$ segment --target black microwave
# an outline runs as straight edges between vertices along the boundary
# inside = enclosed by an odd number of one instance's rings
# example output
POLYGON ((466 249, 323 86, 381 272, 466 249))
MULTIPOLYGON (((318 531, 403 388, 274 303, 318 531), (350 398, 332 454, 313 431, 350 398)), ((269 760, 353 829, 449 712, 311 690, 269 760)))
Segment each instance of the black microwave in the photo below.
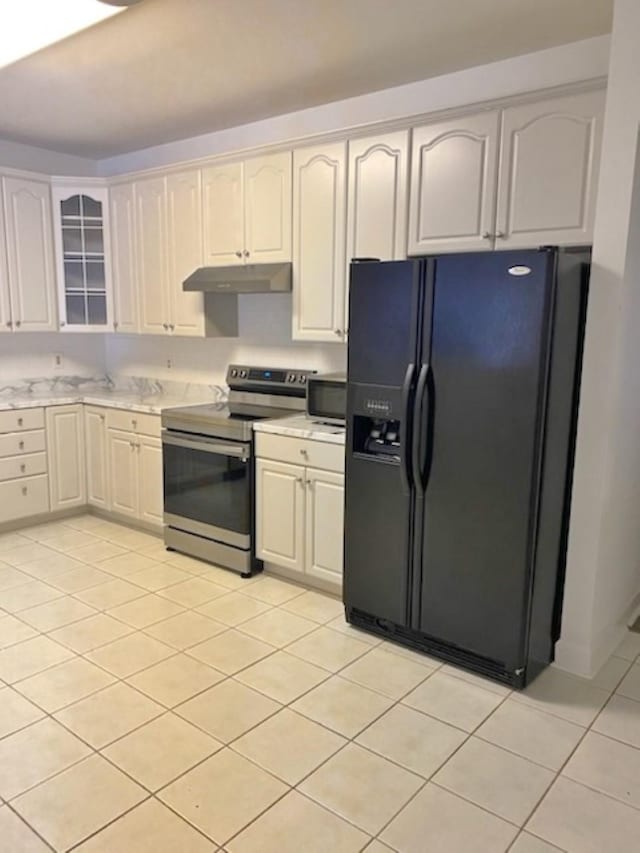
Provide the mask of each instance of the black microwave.
POLYGON ((314 420, 326 423, 344 425, 346 418, 346 398, 347 392, 346 375, 335 373, 333 374, 319 374, 309 375, 307 381, 307 395, 306 400, 308 417, 314 420))

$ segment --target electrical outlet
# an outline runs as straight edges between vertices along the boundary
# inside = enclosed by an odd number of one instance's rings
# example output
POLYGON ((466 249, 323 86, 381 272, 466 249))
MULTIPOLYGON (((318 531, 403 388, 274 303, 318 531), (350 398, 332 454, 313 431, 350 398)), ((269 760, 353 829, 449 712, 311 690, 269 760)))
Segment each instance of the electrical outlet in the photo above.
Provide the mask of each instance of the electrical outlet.
POLYGON ((62 354, 58 353, 54 355, 54 369, 59 370, 63 368, 63 358, 62 354))

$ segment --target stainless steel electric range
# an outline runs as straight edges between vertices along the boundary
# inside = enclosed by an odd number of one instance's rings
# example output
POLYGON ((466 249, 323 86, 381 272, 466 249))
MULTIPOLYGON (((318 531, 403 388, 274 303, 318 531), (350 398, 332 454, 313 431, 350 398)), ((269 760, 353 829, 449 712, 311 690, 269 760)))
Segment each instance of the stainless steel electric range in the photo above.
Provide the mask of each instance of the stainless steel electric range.
POLYGON ((307 376, 315 371, 306 370, 230 365, 227 371, 227 383, 230 389, 228 404, 202 404, 165 410, 162 415, 164 498, 164 540, 167 547, 211 562, 249 576, 263 567, 254 555, 254 474, 253 425, 256 421, 304 411, 307 376))

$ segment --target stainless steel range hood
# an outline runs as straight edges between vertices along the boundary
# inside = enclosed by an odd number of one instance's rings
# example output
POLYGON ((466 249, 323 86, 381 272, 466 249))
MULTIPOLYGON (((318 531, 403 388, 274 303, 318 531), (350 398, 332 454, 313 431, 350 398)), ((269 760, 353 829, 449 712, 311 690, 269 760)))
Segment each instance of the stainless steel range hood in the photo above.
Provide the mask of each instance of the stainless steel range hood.
POLYGON ((223 267, 202 267, 196 270, 183 282, 183 290, 189 292, 202 292, 210 294, 232 294, 281 292, 292 291, 292 263, 282 263, 254 264, 223 267))

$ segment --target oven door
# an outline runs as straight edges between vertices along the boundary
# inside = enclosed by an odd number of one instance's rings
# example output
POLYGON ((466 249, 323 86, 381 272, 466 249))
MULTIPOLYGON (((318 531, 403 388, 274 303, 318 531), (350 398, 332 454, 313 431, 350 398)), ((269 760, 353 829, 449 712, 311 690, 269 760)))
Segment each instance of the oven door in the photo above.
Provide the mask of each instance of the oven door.
POLYGON ((164 518, 165 524, 198 535, 207 537, 238 548, 249 549, 251 544, 251 447, 249 443, 232 442, 163 430, 164 518))

